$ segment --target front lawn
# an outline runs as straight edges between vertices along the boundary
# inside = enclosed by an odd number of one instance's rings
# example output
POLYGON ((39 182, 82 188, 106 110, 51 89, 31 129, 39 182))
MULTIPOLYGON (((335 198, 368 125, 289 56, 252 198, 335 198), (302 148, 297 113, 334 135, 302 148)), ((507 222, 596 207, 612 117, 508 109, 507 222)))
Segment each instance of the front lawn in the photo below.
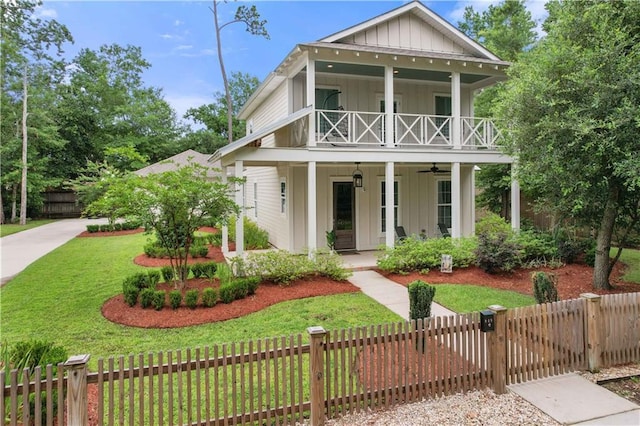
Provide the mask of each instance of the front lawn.
POLYGON ((511 308, 531 305, 537 303, 533 297, 516 292, 496 289, 489 287, 459 284, 435 284, 436 291, 434 301, 456 312, 461 313, 477 312, 486 309, 488 306, 498 304, 507 308, 511 308))
MULTIPOLYGON (((622 278, 626 281, 640 284, 640 250, 637 250, 625 248, 623 250, 619 261, 625 264, 627 267, 625 274, 622 278)), ((612 253, 614 253, 616 249, 612 249, 612 253)))
POLYGON ((2 340, 10 343, 36 337, 43 340, 50 340, 62 345, 72 354, 91 353, 93 367, 98 357, 134 353, 142 353, 208 346, 216 344, 301 333, 306 337, 306 327, 320 325, 330 330, 365 325, 397 322, 401 320, 397 315, 360 293, 318 297, 287 302, 235 320, 176 329, 146 329, 127 327, 109 322, 101 315, 100 308, 106 300, 122 291, 121 280, 132 273, 146 269, 134 264, 132 258, 141 253, 147 237, 144 233, 125 236, 94 238, 76 238, 37 261, 0 289, 0 299, 2 340))
POLYGON ((0 237, 6 236, 30 229, 47 224, 56 221, 53 219, 43 219, 41 220, 32 220, 28 221, 26 225, 14 224, 4 224, 0 225, 0 237))

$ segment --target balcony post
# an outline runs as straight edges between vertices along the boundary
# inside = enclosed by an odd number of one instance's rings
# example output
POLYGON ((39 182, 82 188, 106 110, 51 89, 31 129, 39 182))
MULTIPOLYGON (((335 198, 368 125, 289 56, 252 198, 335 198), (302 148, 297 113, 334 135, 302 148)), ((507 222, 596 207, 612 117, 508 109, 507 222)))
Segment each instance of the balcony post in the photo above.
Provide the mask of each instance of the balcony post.
POLYGON ((385 131, 385 145, 388 147, 394 147, 394 107, 393 109, 394 101, 394 81, 393 66, 385 66, 385 131))
POLYGON ((315 147, 317 138, 316 131, 316 114, 317 114, 315 102, 315 60, 309 57, 307 58, 306 89, 307 104, 312 106, 313 113, 309 115, 308 145, 310 147, 315 147))
POLYGON ((392 248, 395 246, 395 223, 394 219, 395 213, 395 208, 394 204, 395 196, 394 191, 395 187, 394 182, 394 162, 385 162, 385 222, 386 226, 385 231, 385 243, 387 247, 392 248))
POLYGON ((460 72, 451 72, 451 100, 452 112, 451 121, 452 119, 451 128, 451 136, 454 149, 461 149, 462 145, 461 134, 461 88, 460 72))

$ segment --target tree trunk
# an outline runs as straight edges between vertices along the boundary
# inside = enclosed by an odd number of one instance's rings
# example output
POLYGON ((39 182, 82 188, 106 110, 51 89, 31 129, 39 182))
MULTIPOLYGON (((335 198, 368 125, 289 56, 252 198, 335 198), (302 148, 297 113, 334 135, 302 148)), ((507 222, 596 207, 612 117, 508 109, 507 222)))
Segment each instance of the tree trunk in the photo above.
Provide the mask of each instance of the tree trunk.
POLYGON ((221 41, 220 37, 221 31, 218 19, 217 5, 218 1, 214 0, 213 3, 213 10, 216 35, 218 57, 225 90, 225 94, 227 106, 227 114, 228 136, 228 143, 233 143, 233 104, 223 59, 221 41))
POLYGON ((11 223, 15 223, 17 215, 16 209, 17 205, 17 185, 13 184, 15 185, 12 185, 12 200, 11 219, 11 223))
POLYGON ((23 73, 23 92, 22 125, 22 163, 21 186, 20 211, 20 225, 26 225, 27 203, 27 148, 28 144, 27 123, 27 68, 26 64, 23 73))
POLYGON ((610 190, 609 196, 605 205, 604 213, 597 233, 596 242, 596 248, 594 269, 593 276, 593 289, 611 289, 612 287, 609 281, 609 276, 611 271, 610 264, 610 249, 612 236, 617 213, 617 190, 610 190))

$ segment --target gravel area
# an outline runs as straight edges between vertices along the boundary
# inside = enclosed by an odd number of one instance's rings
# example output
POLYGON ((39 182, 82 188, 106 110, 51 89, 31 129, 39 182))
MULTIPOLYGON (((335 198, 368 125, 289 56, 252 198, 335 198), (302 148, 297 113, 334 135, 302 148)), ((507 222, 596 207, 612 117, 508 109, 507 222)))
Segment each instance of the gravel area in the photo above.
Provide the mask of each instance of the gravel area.
MULTIPOLYGON (((556 425, 560 424, 537 408, 515 394, 510 392, 503 395, 497 395, 489 390, 484 390, 442 397, 409 404, 399 405, 388 410, 365 411, 329 420, 325 424, 331 426, 349 426, 353 425, 382 426, 413 426, 429 424, 438 425, 556 425)), ((601 380, 624 377, 640 374, 640 364, 630 364, 611 368, 603 369, 596 373, 584 372, 579 372, 582 376, 595 383, 601 380)), ((310 424, 306 421, 303 425, 310 424)))

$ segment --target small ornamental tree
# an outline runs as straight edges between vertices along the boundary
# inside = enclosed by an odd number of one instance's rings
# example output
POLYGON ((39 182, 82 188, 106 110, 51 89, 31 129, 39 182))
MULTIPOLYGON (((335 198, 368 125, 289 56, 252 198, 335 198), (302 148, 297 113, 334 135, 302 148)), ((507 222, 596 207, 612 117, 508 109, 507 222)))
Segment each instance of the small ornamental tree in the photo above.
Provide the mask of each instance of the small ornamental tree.
POLYGON ((159 244, 167 251, 174 274, 174 288, 182 288, 187 278, 188 272, 187 258, 197 229, 213 221, 225 224, 230 216, 239 214, 239 209, 231 197, 231 185, 237 181, 230 179, 228 184, 208 177, 210 168, 190 163, 174 170, 146 176, 129 176, 111 185, 103 197, 92 204, 119 217, 136 216, 148 232, 154 232, 159 244))

